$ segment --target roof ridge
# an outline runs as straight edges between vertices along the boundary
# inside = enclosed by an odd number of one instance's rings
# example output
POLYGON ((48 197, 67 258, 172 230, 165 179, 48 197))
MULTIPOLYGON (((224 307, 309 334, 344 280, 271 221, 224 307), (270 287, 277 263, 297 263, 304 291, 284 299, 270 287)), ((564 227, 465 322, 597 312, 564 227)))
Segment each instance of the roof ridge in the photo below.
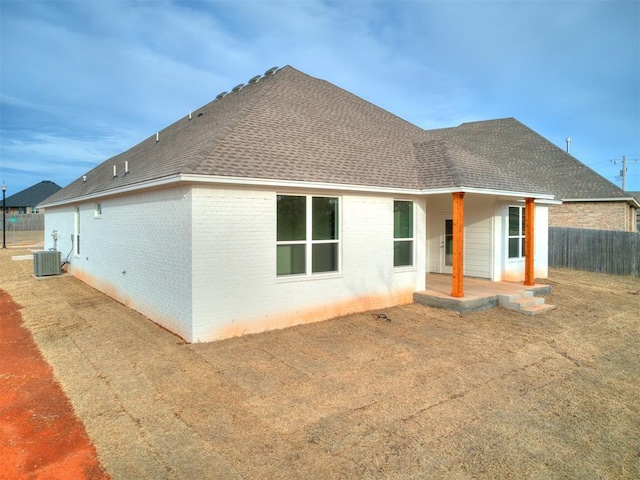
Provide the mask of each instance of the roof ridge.
POLYGON ((457 163, 453 157, 453 152, 451 151, 456 149, 450 143, 445 140, 441 138, 437 140, 440 144, 442 149, 445 162, 451 176, 456 187, 464 187, 464 171, 457 163))
MULTIPOLYGON (((233 129, 237 125, 247 116, 274 86, 281 77, 279 75, 283 69, 293 68, 286 66, 271 74, 268 78, 260 80, 261 82, 270 81, 270 85, 264 87, 262 92, 247 100, 246 104, 240 108, 240 110, 232 121, 220 129, 217 135, 213 135, 211 139, 203 144, 197 151, 194 160, 184 165, 183 173, 190 173, 197 169, 206 159, 207 155, 200 156, 199 153, 212 149, 216 143, 221 142, 233 129)), ((229 94, 222 98, 214 100, 203 107, 203 109, 217 101, 223 101, 229 94)), ((253 87, 253 84, 248 84, 242 88, 253 87)), ((240 92, 232 92, 232 94, 236 94, 240 92)))

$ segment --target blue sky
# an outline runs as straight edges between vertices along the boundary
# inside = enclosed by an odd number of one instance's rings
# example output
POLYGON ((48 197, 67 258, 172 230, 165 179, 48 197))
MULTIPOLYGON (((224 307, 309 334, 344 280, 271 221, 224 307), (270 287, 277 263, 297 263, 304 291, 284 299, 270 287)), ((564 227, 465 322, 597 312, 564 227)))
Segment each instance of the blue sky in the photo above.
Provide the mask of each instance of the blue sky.
POLYGON ((622 156, 639 161, 628 163, 627 190, 640 190, 640 1, 524 1, 372 1, 360 0, 218 1, 94 0, 70 1, 0 0, 0 129, 0 180, 8 183, 8 196, 44 179, 65 186, 102 161, 125 150, 224 92, 273 66, 290 65, 308 74, 325 79, 423 128, 449 127, 468 122, 513 116, 563 149, 566 137, 571 137, 571 154, 617 185, 622 156))

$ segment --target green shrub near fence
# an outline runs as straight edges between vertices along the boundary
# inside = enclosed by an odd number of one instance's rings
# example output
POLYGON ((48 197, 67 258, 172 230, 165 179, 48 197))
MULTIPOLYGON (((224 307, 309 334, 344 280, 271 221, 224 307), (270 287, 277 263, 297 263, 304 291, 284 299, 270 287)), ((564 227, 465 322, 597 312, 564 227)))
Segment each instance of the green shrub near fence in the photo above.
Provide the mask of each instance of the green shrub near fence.
POLYGON ((621 275, 640 276, 640 233, 555 227, 549 227, 549 266, 621 275))

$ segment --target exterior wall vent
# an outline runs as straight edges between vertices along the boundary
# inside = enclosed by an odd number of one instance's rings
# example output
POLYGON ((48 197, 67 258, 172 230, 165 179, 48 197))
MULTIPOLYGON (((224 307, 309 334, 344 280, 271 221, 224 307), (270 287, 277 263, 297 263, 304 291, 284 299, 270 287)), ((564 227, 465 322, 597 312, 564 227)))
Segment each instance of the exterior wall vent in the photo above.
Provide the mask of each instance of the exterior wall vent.
POLYGON ((39 251, 33 253, 33 261, 34 275, 37 277, 52 275, 59 275, 61 272, 61 252, 57 251, 39 251))

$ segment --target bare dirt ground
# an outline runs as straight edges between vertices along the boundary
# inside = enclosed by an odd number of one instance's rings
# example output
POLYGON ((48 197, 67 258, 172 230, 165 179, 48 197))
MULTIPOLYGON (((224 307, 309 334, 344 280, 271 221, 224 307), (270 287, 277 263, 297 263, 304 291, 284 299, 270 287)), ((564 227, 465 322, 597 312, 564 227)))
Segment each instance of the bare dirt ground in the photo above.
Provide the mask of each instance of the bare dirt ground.
POLYGON ((68 480, 89 479, 102 480, 108 478, 101 469, 97 459, 97 454, 86 433, 84 426, 76 416, 70 403, 54 376, 51 368, 43 359, 29 331, 22 326, 20 307, 12 301, 7 293, 0 289, 0 381, 0 479, 47 479, 68 480))
POLYGON ((640 478, 640 279, 553 269, 549 281, 555 289, 546 299, 558 309, 541 316, 528 317, 500 308, 462 315, 412 304, 383 310, 390 321, 380 320, 370 312, 303 326, 207 344, 188 345, 150 321, 69 276, 35 280, 30 261, 11 261, 11 256, 29 252, 16 249, 0 252, 0 286, 21 306, 23 319, 87 429, 106 472, 114 479, 271 478, 331 479, 364 478, 422 479, 427 478, 525 478, 635 479, 640 478))

